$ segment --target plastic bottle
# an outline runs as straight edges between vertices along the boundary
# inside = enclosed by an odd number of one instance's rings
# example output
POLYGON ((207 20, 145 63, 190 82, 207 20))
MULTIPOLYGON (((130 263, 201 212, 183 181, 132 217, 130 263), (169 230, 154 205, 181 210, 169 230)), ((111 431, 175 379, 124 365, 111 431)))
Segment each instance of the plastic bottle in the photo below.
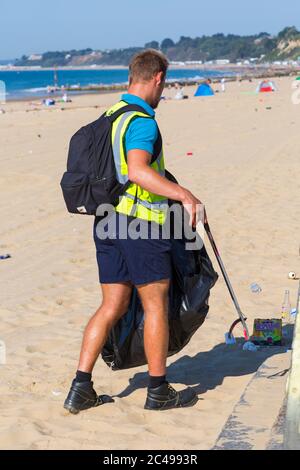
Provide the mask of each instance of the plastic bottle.
POLYGON ((262 292, 262 289, 259 284, 255 283, 253 283, 252 285, 251 283, 250 289, 252 293, 256 293, 257 294, 262 292))
POLYGON ((282 320, 286 322, 289 321, 290 317, 291 305, 290 298, 290 294, 289 290, 286 290, 285 293, 284 300, 282 305, 281 316, 282 320))

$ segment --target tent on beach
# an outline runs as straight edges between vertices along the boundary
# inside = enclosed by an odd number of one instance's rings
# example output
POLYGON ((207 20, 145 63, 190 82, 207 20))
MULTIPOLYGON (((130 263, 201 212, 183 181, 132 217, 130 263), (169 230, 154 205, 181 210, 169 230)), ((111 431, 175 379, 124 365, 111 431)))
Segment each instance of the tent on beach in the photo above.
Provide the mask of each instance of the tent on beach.
POLYGON ((264 80, 259 86, 257 90, 258 93, 265 93, 274 92, 276 91, 276 87, 274 83, 273 82, 268 80, 264 80))
POLYGON ((292 88, 296 90, 297 89, 300 87, 300 76, 296 76, 292 84, 292 88))
POLYGON ((294 88, 299 88, 300 84, 300 76, 297 76, 294 81, 293 84, 294 82, 294 88))
POLYGON ((194 96, 196 97, 207 96, 214 96, 214 92, 210 85, 208 83, 204 83, 200 85, 199 86, 194 96))

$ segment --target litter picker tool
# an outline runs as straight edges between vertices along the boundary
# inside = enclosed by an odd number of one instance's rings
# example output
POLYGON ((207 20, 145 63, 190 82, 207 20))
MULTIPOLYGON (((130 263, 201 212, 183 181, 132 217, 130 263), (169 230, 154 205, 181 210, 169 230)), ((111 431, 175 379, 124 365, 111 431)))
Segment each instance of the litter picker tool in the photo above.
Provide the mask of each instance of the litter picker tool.
MULTIPOLYGON (((300 305, 300 278, 299 280, 299 284, 297 296, 296 309, 296 315, 300 314, 299 313, 300 305)), ((300 244, 299 246, 299 257, 300 255, 300 244)))
POLYGON ((242 324, 244 337, 246 341, 250 341, 250 337, 248 327, 246 323, 247 319, 244 315, 241 309, 236 296, 224 265, 212 234, 208 221, 206 211, 204 208, 204 227, 208 237, 217 260, 219 265, 226 284, 235 307, 239 317, 231 326, 229 332, 226 336, 227 336, 229 340, 233 338, 233 332, 236 326, 240 323, 242 324))

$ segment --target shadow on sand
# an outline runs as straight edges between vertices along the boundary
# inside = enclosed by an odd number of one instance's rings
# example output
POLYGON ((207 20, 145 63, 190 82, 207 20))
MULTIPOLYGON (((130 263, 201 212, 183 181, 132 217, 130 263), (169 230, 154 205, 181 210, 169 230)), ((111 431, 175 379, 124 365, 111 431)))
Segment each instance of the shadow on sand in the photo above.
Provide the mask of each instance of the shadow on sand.
MULTIPOLYGON (((212 390, 221 385, 226 377, 235 377, 254 374, 267 359, 272 356, 286 353, 291 347, 293 335, 293 325, 288 325, 284 327, 284 346, 262 347, 256 352, 243 351, 242 347, 244 343, 243 339, 238 339, 236 345, 228 346, 224 343, 215 346, 212 350, 199 353, 192 357, 186 355, 178 359, 169 366, 167 372, 169 381, 174 384, 179 383, 191 386, 198 395, 203 394, 209 390, 212 390)), ((137 373, 129 380, 129 386, 115 397, 123 398, 129 395, 138 389, 147 387, 148 383, 148 374, 143 372, 137 373)), ((289 370, 282 370, 282 375, 286 374, 289 370)), ((270 379, 273 373, 270 370, 270 379)))

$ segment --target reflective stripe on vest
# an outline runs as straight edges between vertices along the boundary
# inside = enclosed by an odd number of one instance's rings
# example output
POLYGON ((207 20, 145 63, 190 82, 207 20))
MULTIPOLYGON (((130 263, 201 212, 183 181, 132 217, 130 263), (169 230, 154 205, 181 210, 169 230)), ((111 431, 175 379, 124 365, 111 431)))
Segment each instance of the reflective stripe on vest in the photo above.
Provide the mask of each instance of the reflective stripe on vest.
MULTIPOLYGON (((127 215, 131 215, 148 221, 152 221, 162 225, 165 222, 168 205, 168 200, 161 196, 156 195, 145 190, 132 182, 117 206, 116 211, 127 215)), ((136 118, 141 117, 153 119, 145 113, 133 111, 122 114, 113 124, 112 129, 112 144, 115 163, 117 173, 117 177, 120 183, 124 184, 128 182, 128 168, 126 158, 125 139, 125 135, 129 125, 136 118)), ((163 150, 161 150, 160 154, 156 160, 150 166, 161 175, 164 176, 165 172, 163 150)), ((122 101, 110 109, 106 114, 111 114, 127 104, 122 101)))

